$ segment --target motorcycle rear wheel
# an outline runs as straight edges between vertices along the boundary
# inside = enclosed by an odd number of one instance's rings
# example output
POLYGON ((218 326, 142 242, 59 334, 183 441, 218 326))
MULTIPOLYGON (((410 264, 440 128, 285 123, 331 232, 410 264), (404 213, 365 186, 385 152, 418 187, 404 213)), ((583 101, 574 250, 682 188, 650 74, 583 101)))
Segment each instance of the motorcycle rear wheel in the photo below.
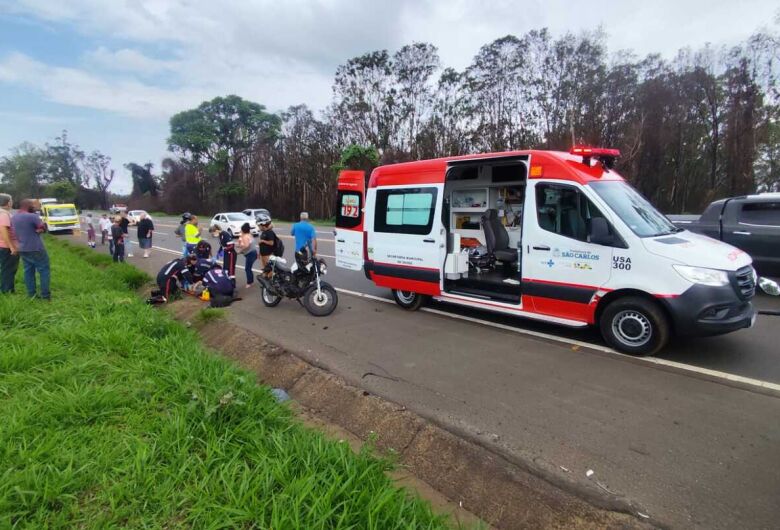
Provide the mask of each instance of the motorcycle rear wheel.
POLYGON ((321 281, 320 288, 320 295, 319 299, 316 285, 310 286, 303 295, 303 304, 307 311, 314 316, 328 316, 335 310, 338 304, 338 295, 334 287, 327 283, 321 281))
POLYGON ((275 307, 281 302, 282 298, 280 295, 273 293, 266 288, 261 285, 260 289, 260 293, 261 299, 263 303, 266 307, 275 307))

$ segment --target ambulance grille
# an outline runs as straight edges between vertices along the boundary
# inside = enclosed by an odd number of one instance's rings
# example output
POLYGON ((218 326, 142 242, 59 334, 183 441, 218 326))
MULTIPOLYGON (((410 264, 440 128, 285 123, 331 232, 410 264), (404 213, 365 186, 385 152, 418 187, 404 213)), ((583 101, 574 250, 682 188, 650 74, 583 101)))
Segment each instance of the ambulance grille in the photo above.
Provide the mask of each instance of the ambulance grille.
POLYGON ((740 297, 745 300, 753 297, 755 293, 755 286, 756 288, 752 267, 749 266, 738 269, 735 276, 735 287, 740 297))

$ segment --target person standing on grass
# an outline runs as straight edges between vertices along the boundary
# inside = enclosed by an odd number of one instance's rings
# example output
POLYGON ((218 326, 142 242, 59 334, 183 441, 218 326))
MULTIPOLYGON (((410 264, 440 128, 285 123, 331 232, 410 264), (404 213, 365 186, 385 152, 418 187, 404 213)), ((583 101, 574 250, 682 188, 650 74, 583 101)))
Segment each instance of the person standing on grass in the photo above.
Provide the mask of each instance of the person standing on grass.
POLYGON ((125 262, 125 235, 122 229, 122 222, 123 218, 120 216, 116 216, 111 229, 111 235, 113 243, 113 252, 112 254, 114 262, 125 262))
POLYGON ((245 256, 245 262, 246 284, 245 288, 250 288, 254 282, 254 277, 252 267, 258 257, 257 244, 250 232, 250 226, 248 222, 242 225, 241 229, 241 233, 238 239, 237 248, 239 252, 245 256))
POLYGON ((92 213, 87 213, 85 220, 86 227, 88 240, 88 244, 92 249, 96 248, 96 237, 94 223, 92 213))
POLYGON ((198 217, 192 214, 191 218, 184 227, 184 231, 186 247, 186 251, 188 254, 192 253, 201 239, 201 234, 200 229, 198 226, 198 217))
POLYGON ((133 257, 131 244, 131 240, 129 236, 129 225, 130 223, 127 217, 127 211, 122 211, 120 219, 121 219, 120 224, 122 231, 123 236, 122 237, 125 252, 127 257, 133 257))
POLYGON ((11 219, 12 229, 18 241, 18 252, 23 265, 24 273, 24 279, 28 296, 34 298, 38 296, 45 300, 50 300, 50 265, 49 258, 42 240, 40 234, 44 232, 44 225, 41 219, 35 212, 35 202, 30 199, 24 199, 20 204, 19 210, 11 219), (36 271, 40 278, 40 295, 37 294, 36 277, 36 271))
POLYGON ((137 235, 139 242, 139 246, 143 251, 143 258, 149 258, 150 250, 152 246, 152 238, 154 230, 154 226, 152 220, 148 217, 146 213, 141 213, 137 228, 137 235))
POLYGON ((105 246, 107 238, 110 239, 110 234, 111 222, 108 218, 104 213, 99 221, 99 227, 101 231, 101 245, 105 246))
POLYGON ((300 221, 292 225, 291 233, 295 238, 295 252, 300 252, 304 247, 308 248, 312 257, 316 256, 317 248, 316 230, 309 221, 309 216, 307 212, 300 212, 300 221))
POLYGON ((5 194, 0 194, 0 294, 5 293, 12 293, 15 291, 14 284, 19 262, 18 245, 16 238, 11 225, 11 210, 13 206, 12 196, 5 194))

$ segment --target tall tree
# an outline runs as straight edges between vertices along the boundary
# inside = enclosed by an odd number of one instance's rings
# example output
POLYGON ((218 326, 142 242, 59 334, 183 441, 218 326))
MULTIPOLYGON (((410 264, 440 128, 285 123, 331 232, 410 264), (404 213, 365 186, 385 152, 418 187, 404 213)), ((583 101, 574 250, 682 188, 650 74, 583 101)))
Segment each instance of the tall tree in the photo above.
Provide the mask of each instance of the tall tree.
POLYGON ((111 158, 99 151, 95 150, 86 157, 85 162, 85 184, 89 187, 93 187, 98 192, 100 199, 100 205, 102 209, 108 209, 108 190, 114 178, 115 174, 114 170, 110 168, 111 158))

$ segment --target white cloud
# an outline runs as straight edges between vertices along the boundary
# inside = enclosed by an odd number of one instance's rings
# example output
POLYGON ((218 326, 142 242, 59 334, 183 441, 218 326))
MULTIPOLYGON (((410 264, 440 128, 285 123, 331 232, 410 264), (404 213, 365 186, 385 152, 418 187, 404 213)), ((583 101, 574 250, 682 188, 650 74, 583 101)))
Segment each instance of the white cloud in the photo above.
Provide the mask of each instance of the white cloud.
POLYGON ((114 81, 96 76, 80 69, 51 66, 40 62, 20 53, 13 53, 0 60, 0 80, 8 81, 38 90, 49 101, 80 107, 111 111, 137 118, 152 117, 169 114, 172 110, 196 104, 206 95, 196 90, 186 89, 168 90, 144 84, 132 79, 119 79, 114 81))
POLYGON ((167 71, 175 71, 179 65, 178 61, 156 59, 148 56, 134 49, 124 48, 113 51, 104 46, 101 46, 96 49, 88 52, 85 56, 87 63, 104 69, 125 72, 130 72, 144 76, 163 73, 167 71))

